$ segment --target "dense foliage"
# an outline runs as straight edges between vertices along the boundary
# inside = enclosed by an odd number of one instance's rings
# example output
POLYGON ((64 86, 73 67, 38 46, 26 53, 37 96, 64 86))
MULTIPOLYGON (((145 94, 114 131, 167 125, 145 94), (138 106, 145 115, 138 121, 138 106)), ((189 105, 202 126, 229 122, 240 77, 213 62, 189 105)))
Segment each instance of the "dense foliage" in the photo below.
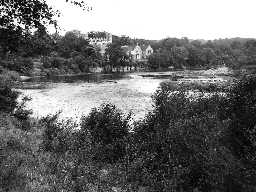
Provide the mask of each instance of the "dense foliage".
POLYGON ((192 69, 197 68, 210 68, 224 65, 231 68, 236 69, 246 66, 250 66, 255 64, 255 39, 237 38, 225 39, 207 40, 191 40, 187 38, 167 38, 160 40, 131 39, 131 38, 124 36, 118 37, 113 35, 113 43, 121 46, 126 45, 133 46, 137 44, 142 45, 146 45, 150 44, 155 52, 149 58, 147 67, 152 70, 161 69, 173 68, 178 69, 188 68, 192 69))
MULTIPOLYGON (((46 29, 49 25, 53 26, 57 29, 58 28, 56 19, 60 14, 58 10, 55 10, 47 4, 46 0, 22 0, 18 1, 12 0, 2 0, 0 3, 1 10, 0 15, 0 57, 1 61, 0 65, 10 70, 14 70, 26 75, 31 74, 34 67, 31 57, 49 56, 54 51, 56 51, 56 39, 47 33, 46 29)), ((65 0, 80 7, 85 10, 89 10, 91 8, 83 1, 73 1, 65 0)), ((70 54, 77 49, 74 48, 68 52, 70 54)), ((61 49, 66 49, 65 44, 61 49)), ((62 53, 64 53, 58 49, 62 53)))
POLYGON ((125 153, 125 139, 128 135, 129 127, 128 123, 129 123, 130 116, 123 117, 122 113, 118 110, 117 110, 115 106, 108 104, 102 105, 100 109, 92 109, 91 113, 86 117, 82 117, 81 128, 81 133, 85 132, 91 134, 91 139, 92 145, 94 152, 93 160, 99 162, 113 163, 119 160, 124 157, 125 153))
POLYGON ((131 63, 129 63, 129 58, 128 56, 121 47, 121 44, 117 43, 113 43, 109 45, 108 46, 106 50, 106 54, 108 58, 107 57, 107 62, 105 62, 105 68, 108 64, 110 67, 112 72, 114 66, 119 72, 121 67, 124 71, 124 67, 127 66, 131 65, 131 63))
MULTIPOLYGON (((2 170, 0 176, 2 191, 16 190, 21 191, 42 191, 46 190, 53 191, 81 191, 85 190, 110 191, 115 189, 131 190, 166 191, 255 191, 256 168, 255 161, 256 154, 255 141, 255 87, 256 77, 246 77, 225 88, 217 86, 206 87, 194 86, 176 86, 167 82, 162 84, 153 97, 154 107, 142 121, 136 122, 132 127, 130 123, 130 116, 125 116, 114 106, 110 104, 105 104, 98 108, 92 109, 89 115, 82 118, 80 127, 71 121, 58 121, 58 114, 46 117, 38 121, 29 120, 29 124, 24 124, 24 119, 19 118, 9 109, 0 112, 1 128, 0 132, 1 140, 1 158, 0 165, 2 170), (194 90, 194 96, 189 91, 194 90)), ((3 102, 0 104, 8 107, 9 103, 3 102)), ((1 98, 6 97, 2 92, 1 98)))
POLYGON ((213 92, 211 97, 205 97, 205 93, 201 93, 197 94, 196 99, 189 97, 186 90, 174 87, 168 84, 163 84, 161 89, 158 90, 154 96, 155 104, 154 110, 148 114, 144 121, 140 123, 136 126, 132 148, 133 153, 129 154, 132 160, 131 167, 128 173, 128 177, 133 184, 140 180, 140 185, 149 187, 153 191, 251 191, 255 190, 256 169, 252 162, 255 160, 255 151, 253 131, 256 124, 249 119, 255 119, 254 104, 251 94, 256 89, 251 86, 256 79, 252 78, 243 80, 232 87, 230 92, 226 92, 227 96, 220 95, 213 92), (250 105, 245 103, 244 97, 250 98, 250 105), (237 100, 244 102, 238 105, 237 100), (247 113, 241 112, 246 109, 247 113), (245 127, 245 122, 249 124, 245 127), (244 123, 237 124, 244 121, 244 123))
POLYGON ((91 46, 88 42, 79 31, 73 30, 75 31, 70 31, 66 33, 63 37, 57 35, 57 34, 52 37, 55 42, 53 46, 50 54, 44 56, 41 60, 42 64, 43 64, 42 68, 47 70, 48 69, 54 69, 61 70, 62 73, 72 73, 89 72, 89 67, 95 67, 99 66, 101 61, 102 57, 98 50, 91 46))
POLYGON ((225 65, 225 66, 237 69, 241 67, 241 66, 254 65, 255 61, 255 53, 252 52, 255 47, 255 39, 246 39, 238 38, 230 39, 208 40, 210 41, 189 40, 186 38, 181 39, 171 38, 167 38, 156 42, 152 42, 152 46, 156 53, 151 56, 153 58, 149 62, 153 69, 159 67, 165 68, 171 66, 175 68, 208 68, 225 65), (161 57, 158 56, 160 53, 161 57))
POLYGON ((44 31, 37 30, 34 34, 27 34, 26 38, 23 39, 23 44, 19 46, 19 47, 15 53, 9 53, 3 54, 2 58, 0 62, 0 66, 1 66, 9 70, 17 71, 21 74, 25 74, 28 75, 32 74, 38 70, 40 73, 35 75, 42 75, 54 73, 58 74, 62 73, 74 73, 89 72, 89 67, 96 67, 100 65, 102 61, 102 57, 98 50, 90 45, 84 38, 80 32, 75 30, 67 32, 64 36, 59 36, 58 34, 50 35, 44 31))

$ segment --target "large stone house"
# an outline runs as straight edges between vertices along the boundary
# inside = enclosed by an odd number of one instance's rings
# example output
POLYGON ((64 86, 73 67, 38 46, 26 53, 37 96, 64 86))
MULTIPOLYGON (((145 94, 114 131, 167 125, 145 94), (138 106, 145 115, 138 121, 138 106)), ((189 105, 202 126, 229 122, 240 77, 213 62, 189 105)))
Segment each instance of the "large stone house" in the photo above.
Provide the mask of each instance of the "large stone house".
POLYGON ((90 42, 88 43, 95 47, 99 49, 102 56, 105 54, 105 51, 107 47, 107 45, 112 43, 112 34, 105 32, 91 32, 87 33, 85 38, 90 42))
POLYGON ((151 46, 149 45, 145 45, 139 46, 138 44, 135 46, 131 46, 125 45, 127 46, 122 46, 122 48, 125 52, 130 58, 132 61, 137 62, 142 62, 147 61, 148 57, 153 53, 153 50, 151 46))
MULTIPOLYGON (((107 32, 87 32, 84 38, 88 40, 90 45, 95 46, 93 47, 98 48, 102 56, 105 54, 105 49, 106 51, 107 46, 113 42, 112 38, 112 34, 107 32)), ((137 44, 136 46, 122 46, 122 47, 125 52, 129 57, 132 61, 136 62, 140 62, 147 61, 148 57, 153 53, 153 50, 151 46, 149 45, 141 45, 141 46, 137 44)))

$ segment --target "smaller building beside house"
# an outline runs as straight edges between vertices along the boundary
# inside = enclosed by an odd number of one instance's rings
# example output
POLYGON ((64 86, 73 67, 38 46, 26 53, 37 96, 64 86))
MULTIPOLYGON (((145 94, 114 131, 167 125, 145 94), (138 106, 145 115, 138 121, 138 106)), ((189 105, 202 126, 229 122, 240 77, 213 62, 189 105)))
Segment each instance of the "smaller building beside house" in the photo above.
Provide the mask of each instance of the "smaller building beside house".
POLYGON ((153 55, 153 51, 154 52, 152 47, 150 45, 142 47, 142 50, 144 50, 144 54, 147 59, 152 53, 153 55))
POLYGON ((138 44, 135 46, 131 46, 125 45, 127 46, 122 46, 122 48, 125 52, 130 58, 132 61, 137 62, 145 62, 147 61, 149 56, 154 52, 151 46, 149 45, 145 45, 139 46, 138 44))

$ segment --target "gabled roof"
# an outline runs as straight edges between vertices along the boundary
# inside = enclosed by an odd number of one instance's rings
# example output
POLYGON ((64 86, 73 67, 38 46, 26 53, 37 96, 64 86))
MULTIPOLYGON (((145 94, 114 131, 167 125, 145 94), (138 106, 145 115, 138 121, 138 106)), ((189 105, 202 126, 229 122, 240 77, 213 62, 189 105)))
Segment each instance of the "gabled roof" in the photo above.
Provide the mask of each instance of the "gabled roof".
POLYGON ((133 51, 137 46, 139 46, 142 51, 145 52, 148 47, 150 46, 150 47, 152 46, 148 45, 143 44, 143 45, 126 45, 121 47, 126 53, 129 52, 133 51))
POLYGON ((142 50, 142 51, 146 51, 146 50, 148 46, 148 45, 143 44, 143 45, 140 46, 142 50))
POLYGON ((141 46, 140 46, 137 44, 134 48, 134 49, 138 49, 142 51, 141 46))
POLYGON ((142 51, 146 51, 146 50, 148 47, 153 48, 149 45, 151 44, 145 45, 145 44, 141 46, 142 51))
POLYGON ((135 47, 136 46, 132 46, 124 45, 126 46, 121 46, 121 47, 126 53, 129 52, 133 51, 135 47))

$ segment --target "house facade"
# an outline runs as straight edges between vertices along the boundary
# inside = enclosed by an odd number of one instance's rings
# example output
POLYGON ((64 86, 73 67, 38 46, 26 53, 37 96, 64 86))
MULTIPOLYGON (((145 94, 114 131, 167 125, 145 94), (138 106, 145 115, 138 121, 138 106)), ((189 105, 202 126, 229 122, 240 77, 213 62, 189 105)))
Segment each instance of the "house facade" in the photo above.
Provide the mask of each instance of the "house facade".
POLYGON ((148 57, 154 52, 151 46, 149 45, 145 45, 139 46, 138 44, 135 46, 122 46, 122 48, 125 52, 131 59, 132 61, 136 62, 140 62, 147 61, 148 57))
POLYGON ((112 43, 112 34, 105 32, 90 32, 88 33, 87 33, 85 37, 89 42, 89 44, 99 49, 102 56, 105 54, 105 49, 106 51, 107 45, 108 45, 112 43))

